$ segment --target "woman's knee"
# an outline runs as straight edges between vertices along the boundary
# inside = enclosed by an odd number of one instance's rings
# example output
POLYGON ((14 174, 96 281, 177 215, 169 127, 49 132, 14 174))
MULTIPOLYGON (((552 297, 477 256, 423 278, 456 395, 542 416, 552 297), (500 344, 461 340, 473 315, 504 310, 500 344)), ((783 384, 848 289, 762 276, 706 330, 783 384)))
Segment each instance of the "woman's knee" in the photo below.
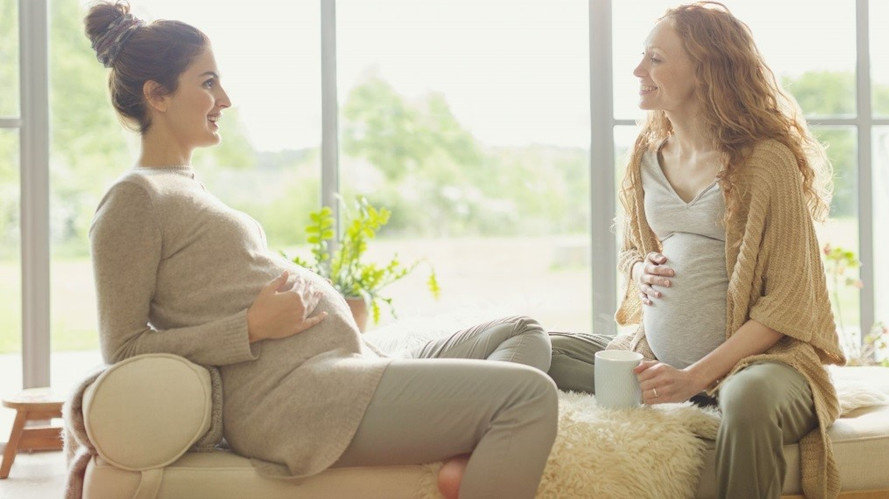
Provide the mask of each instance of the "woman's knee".
POLYGON ((550 342, 548 334, 536 320, 528 316, 514 316, 509 318, 509 320, 514 326, 515 335, 529 335, 544 339, 548 345, 550 342))
POLYGON ((541 371, 536 369, 521 368, 514 373, 517 384, 522 387, 522 392, 524 392, 529 400, 537 407, 541 415, 554 420, 557 419, 558 409, 558 390, 555 383, 548 375, 541 371))
POLYGON ((735 426, 744 426, 757 427, 777 421, 777 415, 778 407, 781 397, 786 396, 782 391, 781 384, 776 382, 771 369, 763 368, 752 369, 759 366, 752 366, 737 373, 725 381, 719 392, 719 404, 723 417, 723 424, 729 424, 735 426))
POLYGON ((549 370, 552 354, 552 346, 549 334, 545 331, 535 319, 527 316, 514 316, 507 319, 512 325, 512 332, 506 343, 513 350, 513 361, 519 358, 524 359, 526 364, 545 372, 549 370))

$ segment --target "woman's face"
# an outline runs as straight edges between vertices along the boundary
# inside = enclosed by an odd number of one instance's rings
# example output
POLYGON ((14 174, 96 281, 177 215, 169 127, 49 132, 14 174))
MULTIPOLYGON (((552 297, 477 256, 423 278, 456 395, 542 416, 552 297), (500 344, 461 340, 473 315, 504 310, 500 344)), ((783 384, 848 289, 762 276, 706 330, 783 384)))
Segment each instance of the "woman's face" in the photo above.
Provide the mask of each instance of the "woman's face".
POLYGON ((219 126, 217 121, 220 117, 222 109, 230 107, 231 103, 220 82, 219 74, 211 47, 208 43, 202 51, 178 78, 178 87, 175 93, 169 96, 164 118, 177 140, 188 149, 220 143, 218 132, 219 126))
POLYGON ((669 22, 661 21, 652 30, 645 42, 643 58, 632 74, 640 79, 640 94, 639 108, 646 110, 678 111, 694 105, 693 95, 696 89, 696 80, 693 63, 684 48, 680 38, 669 22))

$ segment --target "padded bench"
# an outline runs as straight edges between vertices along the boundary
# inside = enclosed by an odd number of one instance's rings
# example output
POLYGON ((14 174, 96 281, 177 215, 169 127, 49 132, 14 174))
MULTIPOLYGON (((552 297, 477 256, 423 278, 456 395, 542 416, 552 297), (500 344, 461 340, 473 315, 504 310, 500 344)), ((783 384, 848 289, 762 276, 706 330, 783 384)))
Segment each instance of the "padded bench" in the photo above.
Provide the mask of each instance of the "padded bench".
MULTIPOLYGON (((428 465, 331 469, 298 483, 261 477, 247 459, 227 451, 197 452, 187 451, 209 428, 211 406, 209 376, 206 370, 180 357, 158 354, 134 357, 113 366, 88 388, 83 397, 84 422, 91 441, 99 452, 87 465, 84 484, 84 498, 155 497, 271 498, 322 497, 403 498, 436 497, 435 478, 428 465)), ((889 404, 856 410, 838 420, 829 431, 839 466, 844 494, 869 490, 867 497, 889 497, 889 404)), ((842 367, 835 372, 844 382, 867 386, 889 395, 889 369, 876 367, 842 367)), ((800 495, 799 456, 797 445, 787 445, 784 449, 788 467, 783 494, 800 495)), ((715 497, 714 451, 712 444, 707 452, 696 497, 715 497)))

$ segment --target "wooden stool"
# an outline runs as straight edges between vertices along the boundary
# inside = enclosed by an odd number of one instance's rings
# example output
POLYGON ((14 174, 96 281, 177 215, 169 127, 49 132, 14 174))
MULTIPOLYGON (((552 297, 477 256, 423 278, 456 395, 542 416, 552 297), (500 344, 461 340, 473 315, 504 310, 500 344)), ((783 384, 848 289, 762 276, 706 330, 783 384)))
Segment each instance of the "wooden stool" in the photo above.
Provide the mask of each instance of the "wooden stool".
POLYGON ((32 451, 39 450, 61 450, 63 446, 61 436, 62 427, 47 426, 31 427, 25 428, 25 423, 30 420, 48 420, 54 418, 61 418, 64 399, 53 395, 49 388, 37 388, 24 390, 17 394, 2 400, 3 406, 11 408, 17 411, 11 433, 3 455, 2 465, 0 465, 0 479, 7 478, 17 453, 22 450, 32 451))

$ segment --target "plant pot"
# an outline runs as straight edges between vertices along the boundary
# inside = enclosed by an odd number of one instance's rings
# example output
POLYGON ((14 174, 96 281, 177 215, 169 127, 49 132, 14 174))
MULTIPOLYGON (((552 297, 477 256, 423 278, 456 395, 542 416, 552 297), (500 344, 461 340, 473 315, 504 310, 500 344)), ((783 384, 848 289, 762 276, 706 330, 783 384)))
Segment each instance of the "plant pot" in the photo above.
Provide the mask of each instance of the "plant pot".
POLYGON ((358 328, 360 332, 364 332, 366 328, 368 316, 368 307, 363 297, 345 297, 346 301, 349 307, 358 328))

